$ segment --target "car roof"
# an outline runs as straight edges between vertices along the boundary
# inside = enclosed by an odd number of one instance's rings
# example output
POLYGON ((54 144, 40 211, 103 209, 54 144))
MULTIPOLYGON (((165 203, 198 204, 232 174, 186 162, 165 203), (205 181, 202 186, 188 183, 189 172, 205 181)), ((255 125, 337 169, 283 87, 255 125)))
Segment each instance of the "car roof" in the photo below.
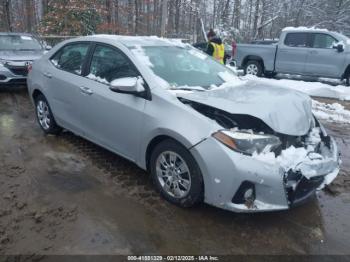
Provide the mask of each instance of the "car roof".
POLYGON ((290 32, 301 33, 333 33, 333 32, 326 29, 323 29, 311 27, 287 27, 282 30, 284 32, 292 33, 290 32))
POLYGON ((182 43, 181 39, 170 39, 162 38, 155 36, 131 36, 111 35, 101 34, 99 35, 94 35, 76 38, 73 40, 77 41, 86 40, 106 42, 114 41, 122 44, 129 48, 137 46, 183 46, 186 44, 182 43))
POLYGON ((28 33, 11 32, 0 32, 0 35, 12 35, 17 36, 15 35, 22 36, 20 35, 25 36, 33 36, 32 34, 28 33))

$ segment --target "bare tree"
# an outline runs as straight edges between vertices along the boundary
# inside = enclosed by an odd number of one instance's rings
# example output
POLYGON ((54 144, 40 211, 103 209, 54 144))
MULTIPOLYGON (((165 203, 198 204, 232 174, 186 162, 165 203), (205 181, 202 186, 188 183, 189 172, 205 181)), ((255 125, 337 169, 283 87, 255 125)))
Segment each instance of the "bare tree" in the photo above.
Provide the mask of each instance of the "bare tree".
POLYGON ((241 12, 241 0, 235 0, 234 5, 233 22, 233 24, 234 28, 238 29, 240 28, 241 12))
POLYGON ((173 37, 185 38, 194 41, 203 35, 203 31, 207 31, 212 27, 227 39, 231 37, 239 41, 249 41, 254 38, 277 38, 284 26, 314 26, 339 31, 350 36, 350 0, 214 0, 80 0, 0 0, 0 24, 1 30, 12 31, 24 31, 59 34, 65 34, 69 32, 75 34, 82 34, 98 32, 137 35, 148 35, 152 34, 173 37))
POLYGON ((260 0, 256 0, 255 9, 254 17, 253 32, 253 37, 256 37, 257 35, 257 31, 259 16, 260 12, 259 14, 260 6, 260 0))

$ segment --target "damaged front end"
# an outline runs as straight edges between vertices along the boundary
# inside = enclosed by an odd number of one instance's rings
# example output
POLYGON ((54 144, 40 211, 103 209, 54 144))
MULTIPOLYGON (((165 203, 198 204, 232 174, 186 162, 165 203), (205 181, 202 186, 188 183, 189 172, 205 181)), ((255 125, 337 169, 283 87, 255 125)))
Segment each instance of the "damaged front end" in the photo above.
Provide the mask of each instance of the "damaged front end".
POLYGON ((291 166, 285 166, 285 174, 283 179, 289 204, 291 206, 297 206, 303 203, 313 196, 316 191, 321 189, 333 182, 333 181, 338 175, 341 162, 339 151, 334 139, 327 135, 320 123, 316 122, 316 127, 314 127, 304 141, 304 148, 307 153, 302 161, 298 163, 294 162, 291 166), (315 138, 310 140, 310 136, 315 138))
POLYGON ((287 135, 275 131, 262 120, 250 115, 230 113, 212 106, 183 98, 179 98, 179 100, 220 125, 223 129, 217 132, 206 142, 199 146, 198 150, 211 150, 209 144, 213 147, 216 141, 238 155, 230 153, 225 149, 230 159, 226 162, 225 157, 217 158, 214 153, 208 154, 208 158, 214 158, 214 161, 202 160, 209 162, 208 167, 215 175, 210 178, 215 181, 212 186, 221 193, 210 192, 206 196, 206 202, 232 211, 247 212, 281 210, 301 204, 314 195, 316 191, 331 183, 339 173, 340 157, 336 143, 326 132, 320 123, 313 117, 308 134, 299 136, 287 135), (223 163, 227 168, 221 166, 217 168, 209 167, 213 163, 223 163), (234 163, 231 170, 227 170, 230 160, 234 163), (216 181, 224 182, 228 184, 232 183, 232 186, 222 185, 216 181), (226 177, 217 172, 227 173, 226 177), (233 178, 225 179, 228 175, 233 178))

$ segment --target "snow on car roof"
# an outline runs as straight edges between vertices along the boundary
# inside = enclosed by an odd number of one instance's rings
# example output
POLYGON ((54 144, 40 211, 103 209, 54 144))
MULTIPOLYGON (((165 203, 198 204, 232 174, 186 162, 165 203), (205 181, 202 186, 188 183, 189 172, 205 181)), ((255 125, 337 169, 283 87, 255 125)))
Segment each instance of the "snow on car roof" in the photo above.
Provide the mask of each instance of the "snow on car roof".
POLYGON ((287 31, 304 31, 321 32, 329 32, 329 30, 327 29, 323 29, 312 27, 287 27, 281 30, 284 32, 287 31))
POLYGON ((130 48, 130 47, 141 46, 183 46, 186 44, 182 43, 182 39, 172 39, 162 38, 155 36, 127 36, 115 35, 100 34, 96 35, 92 35, 91 37, 101 39, 105 39, 118 41, 120 43, 130 48))

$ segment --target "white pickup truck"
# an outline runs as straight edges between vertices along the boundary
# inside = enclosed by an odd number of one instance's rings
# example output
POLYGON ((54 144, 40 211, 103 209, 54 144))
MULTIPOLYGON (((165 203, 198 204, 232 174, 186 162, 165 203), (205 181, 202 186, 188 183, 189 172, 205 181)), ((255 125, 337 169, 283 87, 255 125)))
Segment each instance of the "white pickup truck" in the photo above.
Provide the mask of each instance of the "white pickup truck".
POLYGON ((239 68, 244 69, 244 73, 259 76, 263 75, 270 77, 279 73, 331 78, 345 79, 348 86, 350 82, 350 39, 342 34, 322 29, 298 28, 287 28, 282 31, 279 42, 271 45, 241 44, 238 45, 237 53, 235 59, 239 68))

